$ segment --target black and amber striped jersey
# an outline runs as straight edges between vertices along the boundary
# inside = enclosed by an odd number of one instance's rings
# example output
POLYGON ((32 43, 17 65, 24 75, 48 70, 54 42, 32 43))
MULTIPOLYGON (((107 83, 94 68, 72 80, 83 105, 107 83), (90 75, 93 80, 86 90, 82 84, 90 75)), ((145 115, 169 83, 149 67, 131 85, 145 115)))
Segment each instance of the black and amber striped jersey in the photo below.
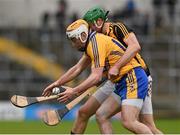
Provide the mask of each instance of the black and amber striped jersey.
MULTIPOLYGON (((126 25, 120 22, 116 22, 118 23, 110 23, 109 27, 107 28, 105 33, 104 34, 112 37, 116 39, 118 39, 125 48, 129 47, 128 46, 124 41, 124 39, 128 37, 130 35, 128 34, 134 31, 125 26, 126 25)), ((148 76, 150 75, 149 69, 146 64, 144 60, 138 52, 135 57, 135 59, 136 59, 138 63, 140 63, 143 68, 148 76)))
MULTIPOLYGON (((120 58, 121 58, 124 53, 126 49, 118 40, 100 33, 92 32, 89 36, 89 41, 87 45, 86 51, 86 55, 88 55, 91 59, 92 68, 94 68, 103 67, 107 72, 111 66, 112 67, 120 58)), ((115 82, 121 79, 122 77, 123 76, 131 70, 136 67, 140 67, 141 66, 137 61, 137 60, 133 58, 133 59, 128 62, 125 66, 121 68, 118 77, 111 81, 115 82)))

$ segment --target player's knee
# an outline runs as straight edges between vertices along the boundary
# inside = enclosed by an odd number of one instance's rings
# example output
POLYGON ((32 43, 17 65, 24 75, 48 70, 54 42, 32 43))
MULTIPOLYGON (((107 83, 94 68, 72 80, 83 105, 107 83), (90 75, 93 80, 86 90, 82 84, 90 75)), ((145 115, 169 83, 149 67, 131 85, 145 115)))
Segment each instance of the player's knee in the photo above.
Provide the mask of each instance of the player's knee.
POLYGON ((105 114, 100 111, 97 111, 96 114, 96 121, 100 123, 101 123, 107 119, 105 114))
POLYGON ((127 128, 128 129, 132 129, 134 125, 134 121, 130 120, 122 120, 122 123, 123 127, 127 128))
POLYGON ((146 125, 153 133, 157 133, 155 132, 158 131, 158 130, 155 125, 150 124, 146 124, 146 125))
POLYGON ((81 119, 86 119, 90 117, 90 116, 87 109, 86 109, 82 107, 82 108, 79 109, 78 113, 78 117, 83 118, 81 119))
POLYGON ((151 121, 144 119, 146 120, 142 120, 142 123, 146 125, 152 132, 157 130, 157 129, 153 121, 151 121))

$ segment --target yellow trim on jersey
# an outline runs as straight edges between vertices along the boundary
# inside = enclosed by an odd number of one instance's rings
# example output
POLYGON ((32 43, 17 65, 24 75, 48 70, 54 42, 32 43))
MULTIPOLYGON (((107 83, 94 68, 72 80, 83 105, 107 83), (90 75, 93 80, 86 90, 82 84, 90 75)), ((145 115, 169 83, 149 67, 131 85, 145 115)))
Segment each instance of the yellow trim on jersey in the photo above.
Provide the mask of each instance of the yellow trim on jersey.
POLYGON ((127 87, 127 96, 126 94, 127 99, 137 98, 138 96, 138 92, 137 87, 138 89, 137 81, 134 69, 132 70, 128 73, 126 81, 127 87))
POLYGON ((129 34, 133 32, 131 32, 127 34, 123 39, 124 40, 126 39, 131 35, 129 34))
MULTIPOLYGON (((105 69, 109 70, 110 66, 111 67, 121 58, 125 51, 125 49, 122 45, 118 40, 111 38, 113 37, 106 36, 102 34, 98 33, 94 34, 96 35, 91 36, 90 41, 87 46, 86 54, 91 58, 92 66, 92 68, 104 67, 105 69)), ((120 69, 119 75, 114 79, 112 80, 113 82, 118 81, 127 73, 134 68, 140 66, 140 65, 133 57, 133 59, 120 69)))
MULTIPOLYGON (((115 30, 116 34, 117 32, 117 28, 118 27, 119 27, 123 34, 124 35, 126 36, 123 38, 123 40, 128 38, 131 32, 128 32, 127 28, 126 27, 123 23, 119 22, 120 23, 112 23, 110 24, 108 29, 107 30, 106 34, 109 34, 107 35, 116 39, 118 39, 114 33, 115 30), (114 25, 115 26, 117 26, 117 27, 115 27, 115 28, 113 32, 112 26, 114 25)), ((146 70, 147 68, 147 66, 144 60, 138 52, 136 55, 136 57, 138 61, 141 65, 143 68, 144 69, 146 70)))
POLYGON ((124 35, 124 37, 129 34, 128 30, 126 28, 122 23, 118 23, 117 26, 119 26, 119 27, 123 33, 124 35))
POLYGON ((98 67, 100 67, 99 56, 98 47, 97 46, 97 42, 95 37, 92 37, 92 41, 91 39, 92 43, 92 47, 93 53, 95 59, 94 60, 95 65, 96 69, 98 67))

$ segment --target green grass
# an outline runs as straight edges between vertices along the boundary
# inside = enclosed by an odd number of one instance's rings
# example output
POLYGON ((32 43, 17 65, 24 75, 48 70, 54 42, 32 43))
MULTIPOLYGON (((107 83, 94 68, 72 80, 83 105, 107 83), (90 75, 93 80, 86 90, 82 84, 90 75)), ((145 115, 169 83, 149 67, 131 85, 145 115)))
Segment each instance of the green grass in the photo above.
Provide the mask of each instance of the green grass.
MULTIPOLYGON (((0 134, 69 134, 73 123, 72 121, 62 121, 59 125, 50 127, 39 121, 13 122, 2 121, 1 123, 0 121, 0 134)), ((161 120, 157 120, 156 123, 157 127, 167 134, 171 134, 180 133, 180 119, 165 119, 161 120)), ((98 134, 99 132, 98 127, 95 121, 90 121, 88 125, 85 133, 92 134, 98 134)), ((113 125, 114 133, 119 134, 123 134, 130 133, 120 125, 122 124, 118 121, 113 121, 113 125)))

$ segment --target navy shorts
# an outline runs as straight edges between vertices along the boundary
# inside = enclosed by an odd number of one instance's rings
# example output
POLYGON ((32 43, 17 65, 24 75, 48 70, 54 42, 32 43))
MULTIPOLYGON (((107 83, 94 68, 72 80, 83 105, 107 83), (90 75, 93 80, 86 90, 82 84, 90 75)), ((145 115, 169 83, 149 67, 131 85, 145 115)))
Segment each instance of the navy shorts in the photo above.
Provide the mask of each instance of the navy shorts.
POLYGON ((146 74, 142 68, 140 67, 136 67, 130 71, 124 76, 122 77, 120 81, 115 84, 115 91, 113 91, 121 97, 121 100, 128 99, 142 99, 144 100, 147 94, 148 88, 148 79, 146 74))

